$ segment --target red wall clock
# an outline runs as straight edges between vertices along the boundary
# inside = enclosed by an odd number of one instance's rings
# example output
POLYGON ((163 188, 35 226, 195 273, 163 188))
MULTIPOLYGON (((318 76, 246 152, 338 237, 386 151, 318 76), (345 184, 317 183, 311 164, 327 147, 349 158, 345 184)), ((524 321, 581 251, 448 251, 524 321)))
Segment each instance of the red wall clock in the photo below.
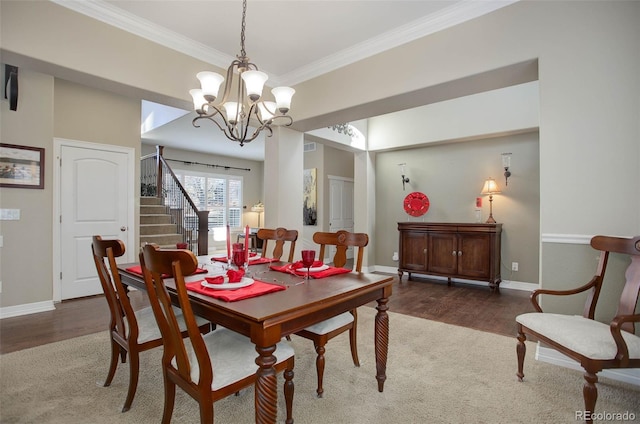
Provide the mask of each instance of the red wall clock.
POLYGON ((404 202, 404 208, 407 214, 411 216, 418 217, 424 215, 428 210, 430 205, 428 197, 424 194, 419 192, 412 192, 405 197, 404 202))

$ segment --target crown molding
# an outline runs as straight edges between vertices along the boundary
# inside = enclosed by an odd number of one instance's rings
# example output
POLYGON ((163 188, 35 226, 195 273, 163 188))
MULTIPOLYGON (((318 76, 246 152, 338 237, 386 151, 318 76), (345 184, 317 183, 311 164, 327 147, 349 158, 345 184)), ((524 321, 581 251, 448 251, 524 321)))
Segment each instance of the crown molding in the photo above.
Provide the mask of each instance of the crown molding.
MULTIPOLYGON (((266 71, 269 76, 271 85, 285 85, 292 86, 390 49, 487 14, 520 0, 499 0, 481 1, 465 0, 454 4, 435 13, 417 20, 314 62, 282 75, 273 75, 266 71)), ((54 3, 164 46, 221 68, 225 69, 236 58, 129 13, 102 0, 85 1, 71 0, 49 0, 54 3)))
POLYGON ((289 73, 274 78, 278 85, 292 86, 380 53, 429 35, 484 15, 519 1, 520 0, 498 0, 496 1, 463 1, 454 4, 437 12, 414 21, 326 57, 322 59, 299 68, 289 73))
POLYGON ((101 0, 86 1, 70 0, 49 0, 52 2, 107 24, 118 28, 195 58, 225 69, 235 58, 175 32, 169 30, 121 9, 101 0))

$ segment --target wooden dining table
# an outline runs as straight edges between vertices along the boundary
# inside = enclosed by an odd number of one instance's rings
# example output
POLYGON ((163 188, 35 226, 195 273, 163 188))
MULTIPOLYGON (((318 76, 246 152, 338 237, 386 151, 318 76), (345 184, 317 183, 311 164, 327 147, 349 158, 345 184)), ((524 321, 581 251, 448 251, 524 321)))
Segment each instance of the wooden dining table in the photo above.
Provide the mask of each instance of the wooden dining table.
MULTIPOLYGON (((258 366, 255 387, 255 423, 275 423, 277 415, 277 380, 274 368, 277 343, 283 338, 318 322, 375 301, 377 312, 375 318, 375 353, 377 386, 379 393, 383 391, 386 375, 389 330, 388 303, 395 277, 381 274, 353 272, 305 281, 303 277, 270 269, 270 264, 259 264, 248 267, 249 276, 260 281, 286 286, 287 289, 256 297, 230 302, 193 292, 189 292, 194 313, 214 323, 247 336, 255 344, 258 355, 255 362, 258 366)), ((139 264, 130 263, 118 265, 122 283, 146 291, 145 283, 142 276, 126 269, 139 264)), ((174 279, 166 278, 165 283, 176 304, 174 279)), ((186 282, 202 280, 204 276, 195 274, 185 278, 186 282)), ((272 265, 284 265, 284 262, 273 262, 272 265)))

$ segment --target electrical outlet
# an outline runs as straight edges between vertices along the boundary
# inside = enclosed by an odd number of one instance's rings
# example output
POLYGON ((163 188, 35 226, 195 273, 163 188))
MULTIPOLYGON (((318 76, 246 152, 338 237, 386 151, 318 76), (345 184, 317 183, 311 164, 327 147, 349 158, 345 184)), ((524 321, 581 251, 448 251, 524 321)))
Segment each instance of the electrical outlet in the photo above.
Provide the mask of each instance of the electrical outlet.
POLYGON ((519 266, 518 262, 512 262, 512 266, 511 270, 514 271, 518 271, 519 267, 519 266))

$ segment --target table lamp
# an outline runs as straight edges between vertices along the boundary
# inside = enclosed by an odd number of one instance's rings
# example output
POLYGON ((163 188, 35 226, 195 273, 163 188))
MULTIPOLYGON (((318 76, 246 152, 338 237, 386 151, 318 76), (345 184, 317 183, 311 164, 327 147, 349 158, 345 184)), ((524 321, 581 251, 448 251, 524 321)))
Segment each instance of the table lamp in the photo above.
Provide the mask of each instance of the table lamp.
POLYGON ((264 205, 263 203, 259 201, 259 202, 252 206, 251 211, 253 212, 257 212, 258 214, 258 228, 260 228, 261 216, 261 215, 264 211, 264 205))
POLYGON ((497 194, 501 192, 500 191, 494 179, 489 177, 484 183, 481 193, 483 195, 489 195, 490 209, 490 214, 488 219, 485 223, 496 223, 496 222, 492 215, 492 206, 493 194, 497 194))

